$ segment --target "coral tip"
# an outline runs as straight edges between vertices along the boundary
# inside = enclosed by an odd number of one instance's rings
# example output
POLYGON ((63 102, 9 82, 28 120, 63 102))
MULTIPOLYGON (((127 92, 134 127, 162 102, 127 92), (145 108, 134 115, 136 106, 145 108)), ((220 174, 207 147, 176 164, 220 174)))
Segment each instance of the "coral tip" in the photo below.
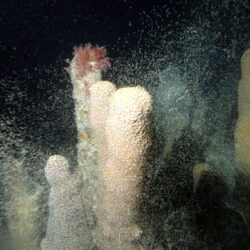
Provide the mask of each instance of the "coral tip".
POLYGON ((73 53, 75 62, 76 72, 76 76, 80 78, 81 77, 85 76, 87 73, 92 72, 96 70, 100 70, 103 71, 110 67, 110 64, 108 59, 106 56, 106 51, 105 47, 100 47, 98 46, 94 47, 89 43, 87 43, 84 47, 81 45, 78 47, 74 47, 74 51, 73 53))

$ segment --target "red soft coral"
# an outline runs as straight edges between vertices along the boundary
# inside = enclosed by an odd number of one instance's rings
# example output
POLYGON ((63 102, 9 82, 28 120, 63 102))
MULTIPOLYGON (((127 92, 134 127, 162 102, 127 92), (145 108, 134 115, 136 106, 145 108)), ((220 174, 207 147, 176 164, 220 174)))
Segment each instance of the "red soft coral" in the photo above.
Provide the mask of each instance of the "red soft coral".
POLYGON ((79 47, 74 47, 74 53, 76 72, 76 77, 82 77, 88 73, 97 69, 102 71, 107 69, 110 65, 108 58, 106 56, 106 50, 104 47, 100 47, 98 46, 94 47, 89 43, 84 46, 84 48, 81 44, 79 47))

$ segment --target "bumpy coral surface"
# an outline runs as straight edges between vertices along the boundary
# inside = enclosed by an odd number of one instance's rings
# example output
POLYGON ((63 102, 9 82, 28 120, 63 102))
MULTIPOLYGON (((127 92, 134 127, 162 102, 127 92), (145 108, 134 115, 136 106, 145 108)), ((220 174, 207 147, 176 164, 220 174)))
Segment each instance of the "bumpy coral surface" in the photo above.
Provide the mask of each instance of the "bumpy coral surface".
POLYGON ((96 83, 90 88, 90 94, 91 98, 90 105, 90 123, 91 129, 96 138, 98 149, 98 164, 99 166, 103 165, 107 156, 107 149, 105 133, 105 129, 107 117, 108 117, 109 109, 110 96, 116 91, 116 88, 114 84, 110 82, 106 81, 100 81, 96 83))
POLYGON ((49 217, 47 227, 47 234, 41 245, 43 250, 48 249, 52 250, 73 249, 77 250, 82 249, 89 249, 91 240, 91 236, 87 229, 86 223, 85 212, 81 197, 80 188, 80 182, 77 176, 70 173, 67 160, 63 157, 58 155, 54 155, 49 158, 45 170, 46 177, 51 187, 49 199, 49 217))
POLYGON ((143 172, 146 163, 148 150, 151 143, 151 139, 149 133, 149 115, 152 110, 152 100, 150 95, 143 89, 139 87, 130 87, 117 90, 110 98, 109 114, 106 123, 105 131, 107 154, 105 161, 99 168, 99 182, 98 222, 104 238, 99 244, 100 249, 138 249, 130 242, 139 238, 141 233, 141 229, 137 224, 137 217, 141 200, 143 172), (108 241, 105 242, 105 238, 112 238, 112 244, 108 241))

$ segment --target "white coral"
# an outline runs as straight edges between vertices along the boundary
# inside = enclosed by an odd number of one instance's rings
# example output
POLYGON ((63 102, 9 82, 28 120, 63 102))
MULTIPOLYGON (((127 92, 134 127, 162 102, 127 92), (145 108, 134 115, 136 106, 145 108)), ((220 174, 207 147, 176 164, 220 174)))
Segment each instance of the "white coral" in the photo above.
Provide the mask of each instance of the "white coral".
POLYGON ((47 234, 41 245, 42 250, 57 250, 70 249, 72 250, 89 249, 91 241, 91 237, 86 225, 85 212, 81 197, 79 181, 77 175, 71 174, 67 160, 63 156, 55 155, 50 157, 45 168, 45 175, 51 187, 49 199, 49 217, 47 227, 47 234))

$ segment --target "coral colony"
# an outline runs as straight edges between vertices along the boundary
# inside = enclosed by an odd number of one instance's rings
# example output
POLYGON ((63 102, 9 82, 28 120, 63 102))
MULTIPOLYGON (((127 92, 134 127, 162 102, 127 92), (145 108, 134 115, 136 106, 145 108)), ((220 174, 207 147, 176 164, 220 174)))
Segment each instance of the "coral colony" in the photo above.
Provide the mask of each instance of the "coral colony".
MULTIPOLYGON (((67 160, 62 156, 56 155, 50 157, 45 168, 45 175, 50 186, 49 205, 49 216, 47 226, 47 233, 41 244, 41 249, 68 249, 93 249, 95 245, 100 249, 150 249, 150 229, 143 231, 145 220, 142 214, 146 213, 143 207, 145 196, 145 180, 149 178, 148 168, 155 168, 150 163, 155 155, 152 148, 153 134, 152 130, 153 124, 151 118, 153 110, 153 97, 141 86, 116 88, 115 84, 108 81, 102 81, 101 72, 109 68, 110 64, 104 47, 94 47, 90 44, 74 48, 74 56, 68 68, 73 86, 73 96, 75 104, 75 120, 78 134, 77 151, 78 168, 73 174, 70 170, 67 160)), ((242 57, 242 77, 240 82, 238 95, 239 99, 239 115, 235 131, 235 142, 237 166, 249 174, 249 152, 250 148, 248 139, 250 119, 249 108, 250 50, 248 49, 242 57)), ((193 169, 194 186, 192 191, 196 192, 201 187, 200 182, 206 176, 213 176, 210 166, 202 163, 196 165, 193 169)), ((169 247, 174 244, 174 228, 169 235, 167 234, 169 247)), ((183 218, 185 212, 179 211, 178 222, 183 218)), ((170 216, 166 222, 169 228, 173 227, 170 216)), ((184 238, 189 234, 189 238, 193 231, 189 230, 184 238)))
POLYGON ((142 231, 137 222, 142 192, 143 170, 147 162, 147 155, 151 142, 149 131, 149 116, 152 111, 152 98, 147 91, 140 87, 129 87, 117 89, 113 83, 106 81, 101 81, 101 71, 106 70, 110 65, 106 55, 106 50, 102 47, 93 47, 89 44, 74 49, 74 57, 68 69, 74 88, 75 113, 78 132, 78 162, 83 182, 81 195, 73 176, 69 173, 67 160, 61 156, 51 156, 45 169, 46 176, 51 188, 49 206, 50 211, 46 238, 42 241, 42 249, 89 249, 92 237, 100 249, 128 249, 141 248, 140 243, 132 241, 139 239, 142 231), (94 221, 85 214, 89 208, 89 214, 94 214, 97 220, 96 226, 94 221), (86 221, 91 224, 92 230, 87 225, 86 221), (92 181, 98 179, 98 185, 92 181), (96 162, 96 154, 98 150, 98 159, 96 162), (95 163, 98 162, 98 169, 95 163))

